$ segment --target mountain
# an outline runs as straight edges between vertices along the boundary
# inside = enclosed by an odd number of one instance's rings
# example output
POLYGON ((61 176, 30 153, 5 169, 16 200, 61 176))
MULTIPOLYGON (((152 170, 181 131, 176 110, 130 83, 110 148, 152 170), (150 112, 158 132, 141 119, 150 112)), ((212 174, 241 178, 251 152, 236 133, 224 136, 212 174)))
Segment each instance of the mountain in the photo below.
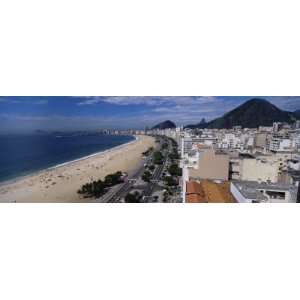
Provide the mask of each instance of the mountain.
POLYGON ((300 110, 296 110, 298 111, 294 111, 293 114, 299 121, 300 119, 300 110))
POLYGON ((159 130, 165 129, 176 128, 175 122, 174 124, 172 121, 168 120, 165 121, 158 124, 153 127, 152 126, 152 130, 157 129, 161 129, 159 130))
POLYGON ((295 113, 290 112, 282 110, 277 107, 266 100, 257 98, 254 98, 247 101, 238 107, 231 111, 225 114, 221 117, 213 120, 207 123, 202 122, 194 125, 188 125, 187 128, 211 128, 220 129, 224 128, 228 129, 234 126, 241 126, 244 128, 256 128, 260 126, 272 126, 273 122, 285 122, 290 123, 295 121, 296 117, 295 113))

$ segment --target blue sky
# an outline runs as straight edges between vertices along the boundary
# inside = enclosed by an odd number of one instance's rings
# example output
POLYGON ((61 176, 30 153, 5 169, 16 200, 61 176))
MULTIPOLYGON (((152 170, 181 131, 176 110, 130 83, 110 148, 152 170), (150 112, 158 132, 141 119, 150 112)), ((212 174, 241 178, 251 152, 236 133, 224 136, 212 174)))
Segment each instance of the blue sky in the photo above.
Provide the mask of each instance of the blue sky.
MULTIPOLYGON (((180 97, 98 97, 0 97, 0 131, 29 131, 37 129, 56 130, 81 130, 103 128, 143 128, 146 126, 152 126, 159 122, 169 119, 173 121, 178 125, 184 125, 198 122, 203 118, 210 120, 223 115, 226 112, 238 106, 254 96, 226 97, 202 96, 192 97, 190 96, 180 97)), ((290 97, 278 97, 268 96, 263 98, 278 106, 279 108, 292 111, 300 109, 300 96, 290 97)))

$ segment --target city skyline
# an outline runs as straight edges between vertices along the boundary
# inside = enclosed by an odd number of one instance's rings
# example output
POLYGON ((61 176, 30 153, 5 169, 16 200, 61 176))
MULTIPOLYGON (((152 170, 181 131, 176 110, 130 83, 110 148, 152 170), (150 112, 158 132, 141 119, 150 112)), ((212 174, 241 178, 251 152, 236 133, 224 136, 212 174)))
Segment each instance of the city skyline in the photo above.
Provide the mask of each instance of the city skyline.
MULTIPOLYGON (((41 97, 36 96, 30 97, 9 96, 11 97, 0 97, 0 113, 1 131, 27 131, 39 129, 52 130, 90 130, 102 128, 114 129, 125 129, 129 128, 138 129, 142 129, 147 126, 151 127, 160 122, 169 119, 173 121, 178 125, 185 125, 198 122, 204 117, 208 121, 218 117, 242 104, 255 96, 204 96, 160 97, 156 96, 142 97, 137 96, 133 97, 128 96, 104 97, 89 96, 83 97, 49 97, 45 96, 41 97)), ((269 101, 284 110, 293 111, 300 109, 300 96, 259 96, 269 101)))

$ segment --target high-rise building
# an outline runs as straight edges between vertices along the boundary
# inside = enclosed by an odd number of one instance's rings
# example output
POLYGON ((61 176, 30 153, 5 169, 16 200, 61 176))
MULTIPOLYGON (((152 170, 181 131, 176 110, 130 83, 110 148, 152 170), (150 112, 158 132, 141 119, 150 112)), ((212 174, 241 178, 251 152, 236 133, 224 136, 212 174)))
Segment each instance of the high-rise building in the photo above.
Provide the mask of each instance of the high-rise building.
POLYGON ((277 132, 281 130, 283 124, 279 122, 274 122, 273 125, 273 132, 277 132))

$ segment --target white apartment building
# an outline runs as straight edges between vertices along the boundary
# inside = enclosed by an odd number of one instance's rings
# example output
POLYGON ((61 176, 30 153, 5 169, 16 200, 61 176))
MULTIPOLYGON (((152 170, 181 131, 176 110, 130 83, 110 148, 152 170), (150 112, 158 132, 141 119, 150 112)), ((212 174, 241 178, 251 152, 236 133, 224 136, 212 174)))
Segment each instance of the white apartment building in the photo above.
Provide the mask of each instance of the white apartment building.
POLYGON ((247 139, 245 145, 246 143, 246 148, 253 148, 255 144, 255 140, 254 136, 249 136, 247 139))
POLYGON ((181 154, 183 158, 184 156, 184 155, 193 149, 193 146, 199 145, 203 145, 207 146, 212 147, 216 144, 217 144, 217 138, 213 136, 209 135, 205 135, 200 137, 194 137, 186 135, 186 136, 181 138, 181 154))
POLYGON ((269 146, 269 150, 271 151, 278 152, 291 151, 292 147, 292 143, 291 139, 285 139, 277 137, 273 137, 270 142, 269 146))
POLYGON ((236 180, 256 181, 261 182, 271 182, 275 183, 278 182, 279 177, 284 166, 285 166, 282 160, 281 160, 274 155, 267 155, 269 156, 260 155, 255 157, 251 155, 243 154, 240 153, 239 157, 234 157, 230 159, 230 174, 231 179, 236 180))
POLYGON ((273 132, 277 132, 280 131, 283 125, 282 123, 278 122, 274 122, 273 125, 273 132))
POLYGON ((239 136, 233 133, 226 133, 221 139, 218 144, 218 148, 223 149, 240 149, 244 147, 244 144, 239 136))
POLYGON ((189 153, 184 153, 182 156, 181 163, 180 161, 180 166, 183 167, 185 166, 189 168, 197 168, 198 163, 200 154, 199 153, 198 151, 194 149, 195 150, 190 150, 189 153))
POLYGON ((288 168, 296 171, 300 171, 300 156, 296 156, 295 158, 288 161, 288 168))
POLYGON ((273 131, 273 127, 263 126, 259 126, 258 131, 260 132, 264 132, 271 133, 273 131))
POLYGON ((300 149, 300 133, 297 133, 293 134, 291 138, 292 148, 296 150, 299 149, 300 149))

